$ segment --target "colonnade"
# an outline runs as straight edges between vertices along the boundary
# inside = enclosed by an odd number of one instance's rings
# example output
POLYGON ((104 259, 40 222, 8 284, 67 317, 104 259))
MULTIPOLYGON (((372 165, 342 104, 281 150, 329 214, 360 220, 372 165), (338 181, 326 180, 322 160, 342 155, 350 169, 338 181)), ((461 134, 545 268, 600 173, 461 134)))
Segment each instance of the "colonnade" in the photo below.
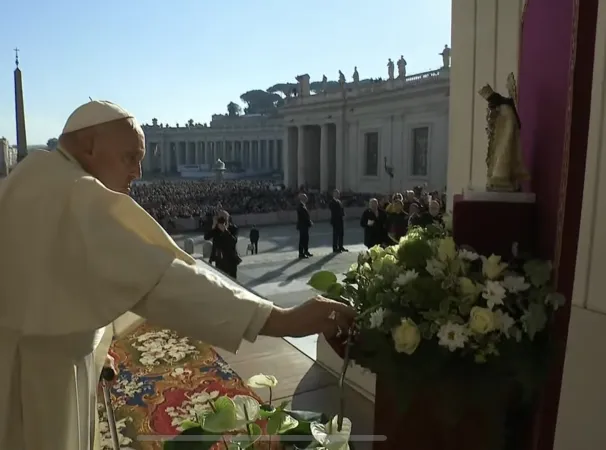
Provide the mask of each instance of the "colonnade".
POLYGON ((329 123, 292 126, 286 127, 284 141, 285 145, 284 158, 284 180, 286 186, 293 188, 303 186, 318 189, 324 192, 334 188, 342 190, 344 186, 344 129, 341 124, 329 123))
POLYGON ((185 165, 207 165, 211 166, 219 159, 225 162, 239 162, 242 168, 262 171, 281 170, 283 166, 283 143, 281 139, 268 139, 212 140, 189 141, 179 140, 168 140, 164 137, 158 140, 148 139, 146 156, 143 162, 143 171, 164 173, 177 172, 179 167, 185 165))

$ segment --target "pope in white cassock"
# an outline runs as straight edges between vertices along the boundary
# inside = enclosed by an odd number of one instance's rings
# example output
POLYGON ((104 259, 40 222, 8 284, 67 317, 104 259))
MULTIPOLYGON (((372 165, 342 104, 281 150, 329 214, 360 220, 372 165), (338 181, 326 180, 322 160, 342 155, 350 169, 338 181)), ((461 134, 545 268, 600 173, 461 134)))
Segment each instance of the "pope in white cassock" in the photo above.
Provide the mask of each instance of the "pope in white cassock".
POLYGON ((354 313, 349 307, 318 296, 295 308, 283 309, 248 292, 209 269, 200 268, 128 194, 131 182, 141 176, 140 164, 145 154, 144 134, 134 117, 117 105, 102 101, 91 101, 76 109, 68 119, 59 140, 59 151, 32 153, 2 182, 0 194, 0 450, 88 450, 94 447, 96 438, 96 388, 111 338, 113 321, 128 313, 235 353, 243 339, 254 341, 259 334, 271 336, 300 336, 318 333, 332 334, 347 326, 354 313))

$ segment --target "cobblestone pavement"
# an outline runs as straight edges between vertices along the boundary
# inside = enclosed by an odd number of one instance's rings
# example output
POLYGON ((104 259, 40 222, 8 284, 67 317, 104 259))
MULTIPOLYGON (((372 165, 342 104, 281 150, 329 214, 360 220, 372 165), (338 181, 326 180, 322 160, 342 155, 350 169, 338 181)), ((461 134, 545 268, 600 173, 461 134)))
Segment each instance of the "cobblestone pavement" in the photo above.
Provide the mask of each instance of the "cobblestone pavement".
MULTIPOLYGON (((248 243, 248 229, 241 229, 238 248, 243 260, 238 269, 238 281, 259 295, 272 301, 277 305, 284 307, 294 306, 303 302, 316 293, 306 284, 312 274, 320 270, 330 270, 338 274, 343 272, 356 261, 358 252, 365 248, 362 243, 363 233, 356 219, 346 223, 344 243, 349 252, 338 254, 332 253, 332 229, 328 223, 315 224, 310 233, 310 252, 315 256, 304 260, 298 260, 298 233, 293 225, 264 227, 260 228, 259 254, 255 255, 246 255, 246 247, 248 243)), ((290 340, 310 357, 315 358, 315 345, 317 337, 290 340)), ((200 234, 174 235, 173 238, 181 247, 185 238, 192 238, 195 243, 195 251, 201 254, 203 240, 200 234)))

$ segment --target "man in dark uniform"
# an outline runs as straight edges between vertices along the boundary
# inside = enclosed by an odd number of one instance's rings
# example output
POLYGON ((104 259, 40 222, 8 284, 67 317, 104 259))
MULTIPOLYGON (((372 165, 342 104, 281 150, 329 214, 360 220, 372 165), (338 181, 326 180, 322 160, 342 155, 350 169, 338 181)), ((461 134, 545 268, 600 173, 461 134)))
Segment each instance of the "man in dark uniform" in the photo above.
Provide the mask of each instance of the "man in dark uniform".
POLYGON ((306 206, 308 199, 305 194, 301 193, 299 196, 300 203, 297 209, 297 229, 299 232, 299 259, 305 259, 313 256, 309 251, 309 230, 313 224, 311 220, 310 214, 306 206))
POLYGON ((329 207, 331 215, 330 222, 333 229, 333 241, 332 239, 333 252, 338 253, 348 251, 343 247, 344 229, 344 219, 345 213, 340 197, 340 191, 335 189, 333 192, 333 197, 329 203, 329 207))
POLYGON ((238 238, 238 227, 232 222, 229 214, 222 209, 214 219, 212 229, 204 234, 204 239, 212 241, 212 249, 211 254, 216 268, 234 279, 237 279, 237 268, 242 260, 238 254, 236 245, 238 238))
POLYGON ((260 234, 258 229, 253 225, 250 231, 249 238, 250 238, 250 242, 252 245, 252 254, 258 254, 258 243, 260 238, 260 234))

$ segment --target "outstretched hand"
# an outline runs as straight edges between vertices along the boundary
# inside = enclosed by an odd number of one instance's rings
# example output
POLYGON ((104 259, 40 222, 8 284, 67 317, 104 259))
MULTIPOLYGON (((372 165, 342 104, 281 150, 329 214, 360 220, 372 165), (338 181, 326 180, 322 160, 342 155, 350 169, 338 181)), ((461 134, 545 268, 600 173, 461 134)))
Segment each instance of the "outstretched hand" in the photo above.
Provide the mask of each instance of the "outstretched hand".
POLYGON ((322 333, 329 338, 348 331, 356 315, 356 311, 348 305, 319 296, 315 296, 301 305, 286 309, 276 309, 270 316, 261 334, 278 337, 300 337, 322 333))

